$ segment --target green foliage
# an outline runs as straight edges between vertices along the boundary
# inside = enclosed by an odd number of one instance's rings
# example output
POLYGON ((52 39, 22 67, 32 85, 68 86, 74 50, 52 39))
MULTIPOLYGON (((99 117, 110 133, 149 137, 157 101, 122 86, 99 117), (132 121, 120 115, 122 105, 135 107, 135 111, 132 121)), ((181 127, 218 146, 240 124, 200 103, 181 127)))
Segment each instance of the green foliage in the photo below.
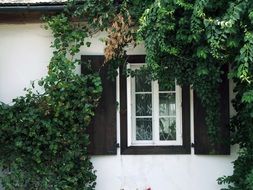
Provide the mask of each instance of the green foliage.
MULTIPOLYGON (((88 136, 85 131, 90 122, 91 118, 94 114, 94 108, 98 101, 101 90, 101 86, 99 77, 95 75, 78 76, 71 71, 64 73, 67 69, 65 67, 57 80, 53 79, 49 76, 40 81, 46 91, 42 94, 35 94, 29 88, 26 95, 13 100, 13 106, 3 106, 0 111, 1 119, 1 163, 5 174, 2 179, 3 186, 7 189, 94 189, 94 181, 96 178, 93 172, 93 168, 87 154, 88 136)), ((61 63, 65 65, 71 63, 61 63)))
POLYGON ((253 88, 253 56, 252 51, 253 37, 252 33, 253 13, 253 2, 246 0, 231 0, 227 1, 221 0, 207 1, 209 0, 181 1, 176 1, 156 0, 143 14, 140 20, 140 26, 138 30, 139 38, 145 41, 145 45, 147 50, 147 59, 148 67, 154 77, 167 83, 176 77, 178 84, 190 84, 200 98, 207 111, 206 123, 209 127, 209 136, 211 137, 213 145, 222 138, 219 134, 218 128, 219 124, 219 116, 217 88, 221 79, 221 67, 226 64, 231 66, 230 76, 236 84, 235 93, 237 93, 236 98, 232 101, 237 113, 231 120, 232 144, 239 144, 241 152, 238 158, 234 163, 234 172, 232 176, 219 178, 218 183, 229 184, 227 189, 236 190, 252 190, 253 152, 253 88))
POLYGON ((70 18, 63 13, 47 20, 47 25, 52 31, 55 39, 51 46, 54 48, 53 56, 48 67, 48 75, 40 80, 38 84, 42 90, 41 94, 37 92, 33 84, 31 88, 27 90, 25 95, 14 99, 12 105, 6 105, 2 103, 0 107, 0 141, 1 145, 0 152, 0 162, 3 169, 3 174, 1 180, 3 187, 7 190, 23 190, 27 189, 46 190, 76 189, 90 190, 94 189, 96 176, 94 172, 93 167, 87 152, 87 147, 89 143, 89 139, 86 130, 89 125, 100 97, 102 89, 99 75, 90 70, 88 63, 84 63, 86 74, 81 76, 75 73, 76 65, 81 62, 72 58, 79 50, 88 34, 86 27, 70 22, 70 18))
POLYGON ((219 117, 218 104, 217 87, 220 81, 220 77, 221 73, 220 69, 223 63, 212 57, 212 50, 209 46, 206 40, 204 30, 203 11, 205 3, 197 2, 195 4, 187 3, 183 1, 156 1, 143 15, 140 21, 141 25, 139 31, 140 38, 145 41, 145 45, 147 50, 147 60, 148 66, 155 77, 161 81, 167 83, 175 78, 180 85, 192 85, 192 88, 196 91, 207 111, 207 115, 206 122, 209 127, 209 134, 212 138, 212 143, 215 144, 219 139, 219 134, 217 127, 219 124, 219 117))

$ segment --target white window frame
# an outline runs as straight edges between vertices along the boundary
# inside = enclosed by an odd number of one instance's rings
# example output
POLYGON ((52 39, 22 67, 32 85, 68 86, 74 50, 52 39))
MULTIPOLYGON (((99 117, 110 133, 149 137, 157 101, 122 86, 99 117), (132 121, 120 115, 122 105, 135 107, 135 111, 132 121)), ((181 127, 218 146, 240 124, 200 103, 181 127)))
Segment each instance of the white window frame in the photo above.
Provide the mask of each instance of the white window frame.
MULTIPOLYGON (((135 77, 128 76, 127 79, 127 119, 128 127, 127 131, 128 137, 128 146, 172 146, 183 145, 182 132, 182 88, 177 84, 174 91, 162 91, 162 93, 167 93, 176 92, 176 140, 171 140, 161 141, 159 138, 159 117, 160 119, 159 112, 159 88, 158 81, 152 81, 152 93, 151 91, 152 99, 152 133, 153 140, 136 140, 136 134, 135 101, 135 77)), ((135 63, 133 64, 127 64, 127 68, 133 70, 137 69, 146 64, 142 63, 135 63)), ((170 117, 169 115, 164 117, 170 117)))

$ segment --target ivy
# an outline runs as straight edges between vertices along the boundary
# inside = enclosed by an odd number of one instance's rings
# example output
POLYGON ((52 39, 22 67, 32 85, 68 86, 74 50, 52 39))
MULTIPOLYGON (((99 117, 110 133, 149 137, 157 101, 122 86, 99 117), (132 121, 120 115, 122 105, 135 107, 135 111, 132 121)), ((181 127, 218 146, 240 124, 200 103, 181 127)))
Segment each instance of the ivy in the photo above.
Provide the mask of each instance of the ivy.
POLYGON ((222 65, 214 58, 210 58, 212 52, 204 38, 204 21, 199 19, 203 14, 199 8, 200 2, 187 6, 182 6, 179 2, 156 1, 148 11, 144 13, 141 19, 141 26, 139 30, 139 34, 144 41, 147 49, 147 59, 148 67, 151 68, 153 74, 156 78, 165 83, 167 83, 176 79, 179 85, 192 85, 192 87, 197 93, 207 111, 207 115, 206 122, 209 127, 209 134, 211 137, 213 145, 218 141, 219 133, 217 128, 219 124, 219 119, 217 88, 220 81, 220 77, 221 73, 220 69, 222 65), (188 20, 192 20, 192 22, 188 22, 188 20), (193 17, 196 17, 194 22, 193 17), (197 28, 202 27, 201 30, 197 28), (155 25, 150 23, 156 23, 155 25))
POLYGON ((37 82, 42 89, 41 93, 36 92, 35 84, 30 88, 26 90, 26 94, 13 100, 12 105, 6 105, 2 103, 0 107, 1 128, 0 133, 0 140, 1 144, 0 153, 1 166, 3 169, 3 176, 1 176, 1 181, 3 186, 6 190, 27 189, 35 189, 39 190, 50 189, 80 189, 90 190, 95 188, 95 181, 96 177, 87 152, 87 148, 89 141, 86 131, 94 114, 95 109, 100 97, 102 89, 99 74, 92 71, 89 67, 89 63, 84 64, 86 74, 81 76, 75 73, 76 66, 80 64, 80 60, 74 59, 74 55, 79 52, 80 47, 84 44, 84 39, 90 35, 86 27, 70 22, 71 17, 66 14, 62 13, 58 15, 47 19, 47 27, 52 30, 54 37, 52 45, 54 52, 48 67, 48 75, 37 82))

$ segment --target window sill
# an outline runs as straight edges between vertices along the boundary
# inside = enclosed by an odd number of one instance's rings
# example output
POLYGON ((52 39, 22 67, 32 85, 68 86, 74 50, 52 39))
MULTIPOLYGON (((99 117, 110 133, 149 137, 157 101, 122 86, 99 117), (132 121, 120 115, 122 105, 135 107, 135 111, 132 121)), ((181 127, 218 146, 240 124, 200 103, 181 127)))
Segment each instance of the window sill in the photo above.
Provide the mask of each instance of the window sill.
POLYGON ((189 146, 131 146, 129 147, 121 147, 121 154, 124 155, 146 155, 168 154, 191 154, 191 147, 189 146))

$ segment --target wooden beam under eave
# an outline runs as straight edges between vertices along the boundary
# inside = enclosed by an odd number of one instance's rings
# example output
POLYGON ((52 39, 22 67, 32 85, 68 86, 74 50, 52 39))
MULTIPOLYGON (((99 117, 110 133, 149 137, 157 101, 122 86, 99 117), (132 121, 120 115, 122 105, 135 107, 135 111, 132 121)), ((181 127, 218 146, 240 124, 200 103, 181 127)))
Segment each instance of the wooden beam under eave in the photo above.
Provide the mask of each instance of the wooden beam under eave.
POLYGON ((17 13, 11 12, 3 12, 1 13, 0 14, 0 24, 17 24, 34 23, 43 23, 42 18, 42 17, 46 15, 47 16, 52 16, 58 14, 54 12, 49 13, 47 12, 46 14, 41 12, 15 12, 17 13))

